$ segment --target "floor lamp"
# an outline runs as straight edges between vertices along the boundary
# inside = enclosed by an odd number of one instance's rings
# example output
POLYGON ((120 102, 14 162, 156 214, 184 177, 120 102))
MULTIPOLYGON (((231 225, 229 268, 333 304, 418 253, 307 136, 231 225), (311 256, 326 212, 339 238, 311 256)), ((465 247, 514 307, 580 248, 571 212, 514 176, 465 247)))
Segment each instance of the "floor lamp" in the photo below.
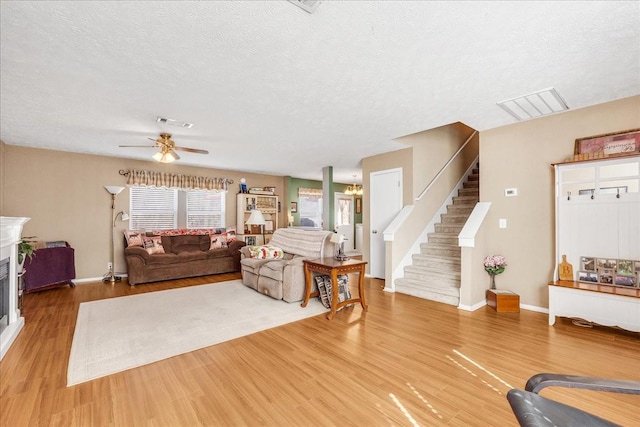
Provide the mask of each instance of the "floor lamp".
POLYGON ((115 199, 118 194, 124 190, 124 187, 118 186, 105 186, 106 191, 111 194, 111 211, 112 215, 111 220, 112 227, 111 227, 110 250, 110 260, 109 271, 104 275, 103 280, 105 282, 115 283, 117 281, 121 280, 121 277, 114 275, 114 253, 115 249, 114 244, 114 233, 117 215, 121 215, 123 220, 128 219, 128 215, 123 211, 116 213, 115 210, 115 199))
POLYGON ((264 231, 264 226, 266 222, 264 217, 261 211, 254 209, 251 213, 250 217, 248 219, 245 223, 245 224, 250 226, 255 225, 260 225, 263 239, 262 245, 266 245, 264 231))

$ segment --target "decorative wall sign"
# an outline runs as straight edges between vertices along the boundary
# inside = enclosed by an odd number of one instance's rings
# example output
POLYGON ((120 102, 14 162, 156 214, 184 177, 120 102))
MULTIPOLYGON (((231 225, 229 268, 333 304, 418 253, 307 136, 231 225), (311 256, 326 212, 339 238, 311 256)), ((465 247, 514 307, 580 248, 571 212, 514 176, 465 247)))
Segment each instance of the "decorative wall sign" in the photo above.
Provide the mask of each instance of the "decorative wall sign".
POLYGON ((626 131, 581 138, 575 140, 574 154, 601 154, 605 156, 628 154, 640 153, 640 128, 626 131))

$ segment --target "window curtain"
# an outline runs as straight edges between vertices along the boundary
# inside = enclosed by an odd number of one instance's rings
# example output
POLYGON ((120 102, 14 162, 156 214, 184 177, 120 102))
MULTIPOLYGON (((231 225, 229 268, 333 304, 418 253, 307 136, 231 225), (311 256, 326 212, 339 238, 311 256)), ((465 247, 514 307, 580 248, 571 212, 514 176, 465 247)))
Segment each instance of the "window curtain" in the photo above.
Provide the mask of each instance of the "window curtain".
POLYGON ((129 186, 145 186, 167 188, 176 188, 182 190, 199 190, 222 191, 228 191, 228 184, 233 184, 234 181, 226 178, 217 178, 194 176, 144 170, 129 169, 131 170, 120 170, 120 174, 126 176, 127 180, 126 184, 129 186))
POLYGON ((298 191, 298 196, 301 197, 305 197, 322 198, 323 194, 323 190, 321 189, 305 188, 299 188, 298 191))

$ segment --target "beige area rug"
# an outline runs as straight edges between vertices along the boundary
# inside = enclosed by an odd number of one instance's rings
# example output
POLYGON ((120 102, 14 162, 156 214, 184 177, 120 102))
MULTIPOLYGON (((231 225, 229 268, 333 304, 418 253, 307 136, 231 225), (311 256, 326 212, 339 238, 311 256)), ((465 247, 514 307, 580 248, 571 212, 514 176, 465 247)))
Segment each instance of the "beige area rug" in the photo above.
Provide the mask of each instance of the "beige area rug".
POLYGON ((312 299, 306 308, 301 308, 299 302, 289 303, 271 298, 243 285, 240 280, 202 285, 89 302, 80 304, 70 355, 67 377, 67 387, 77 384, 154 362, 323 313, 327 311, 317 299, 312 299))

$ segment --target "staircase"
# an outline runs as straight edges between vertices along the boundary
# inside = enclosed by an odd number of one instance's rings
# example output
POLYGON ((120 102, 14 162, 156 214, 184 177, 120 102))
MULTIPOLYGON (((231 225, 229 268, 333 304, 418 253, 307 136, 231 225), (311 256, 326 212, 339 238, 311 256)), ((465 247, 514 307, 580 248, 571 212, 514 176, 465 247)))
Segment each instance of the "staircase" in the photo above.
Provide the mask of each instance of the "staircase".
POLYGON ((435 225, 434 233, 428 233, 428 242, 420 244, 420 253, 413 255, 412 265, 404 267, 404 278, 395 280, 395 288, 396 292, 407 294, 426 299, 458 306, 460 297, 461 267, 460 263, 461 251, 458 245, 458 235, 479 199, 479 168, 474 168, 456 197, 453 197, 453 203, 447 206, 447 213, 441 215, 441 222, 435 225))

